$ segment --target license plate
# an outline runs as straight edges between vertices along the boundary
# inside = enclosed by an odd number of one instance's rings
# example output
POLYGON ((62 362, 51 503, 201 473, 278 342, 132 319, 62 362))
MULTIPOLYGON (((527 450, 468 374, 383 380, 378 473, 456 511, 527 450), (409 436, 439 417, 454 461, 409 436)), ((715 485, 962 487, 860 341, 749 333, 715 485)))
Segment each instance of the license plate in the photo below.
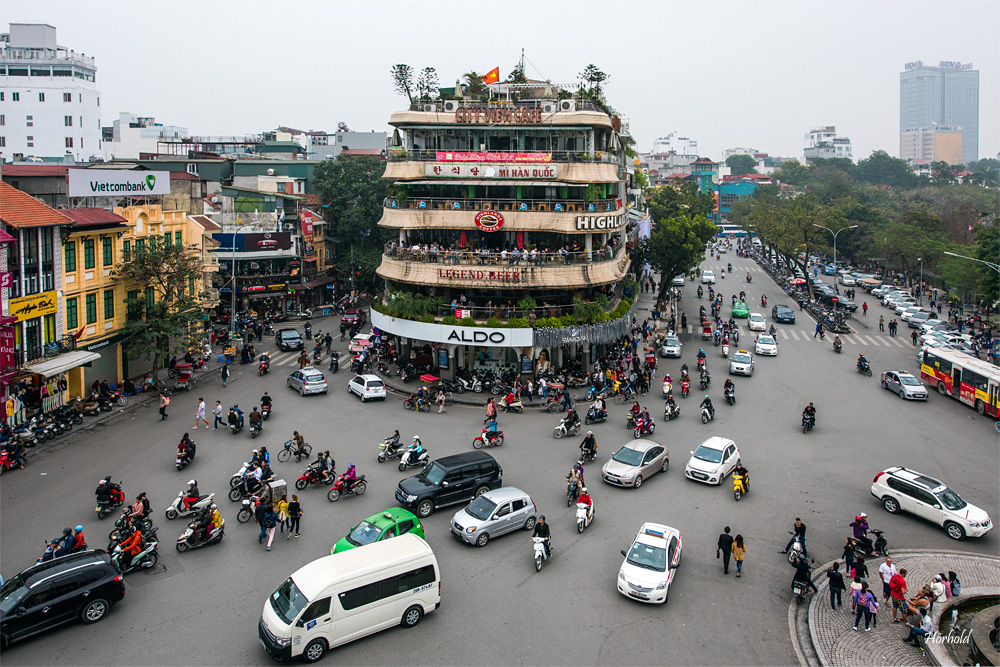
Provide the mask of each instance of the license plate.
POLYGON ((648 600, 650 598, 644 594, 633 591, 629 591, 629 595, 638 599, 644 600, 648 600))

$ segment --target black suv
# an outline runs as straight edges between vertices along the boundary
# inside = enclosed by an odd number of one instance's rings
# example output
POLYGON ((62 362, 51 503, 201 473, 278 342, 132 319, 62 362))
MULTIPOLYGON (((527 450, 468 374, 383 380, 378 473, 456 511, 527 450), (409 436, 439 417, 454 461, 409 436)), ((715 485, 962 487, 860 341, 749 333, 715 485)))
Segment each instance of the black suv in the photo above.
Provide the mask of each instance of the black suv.
POLYGON ((422 472, 412 477, 401 480, 396 490, 395 497, 403 506, 414 511, 421 518, 425 518, 439 507, 468 501, 502 485, 502 469, 495 459, 487 453, 472 451, 434 460, 427 465, 422 472))
POLYGON ((102 550, 90 550, 61 557, 30 567, 4 583, 0 590, 0 642, 5 647, 17 641, 77 619, 88 624, 102 620, 114 603, 123 599, 125 591, 122 575, 112 562, 108 554, 102 550))
POLYGON ((839 309, 843 309, 853 313, 858 309, 858 305, 853 301, 846 298, 835 293, 822 293, 817 298, 818 302, 826 306, 831 308, 835 307, 839 309), (836 296, 837 302, 832 301, 836 296))
POLYGON ((284 351, 300 349, 304 349, 304 341, 300 333, 295 328, 284 328, 275 332, 275 341, 280 350, 284 351))

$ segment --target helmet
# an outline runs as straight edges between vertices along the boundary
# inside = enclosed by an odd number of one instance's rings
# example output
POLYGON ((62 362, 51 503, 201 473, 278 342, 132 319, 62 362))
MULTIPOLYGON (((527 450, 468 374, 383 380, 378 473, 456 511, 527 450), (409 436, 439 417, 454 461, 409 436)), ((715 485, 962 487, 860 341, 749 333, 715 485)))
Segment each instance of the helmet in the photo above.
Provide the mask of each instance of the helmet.
POLYGON ((582 467, 583 465, 583 460, 579 460, 576 462, 576 466, 582 467))
POLYGON ((257 411, 258 409, 257 405, 256 407, 255 405, 253 408, 254 411, 257 411))
POLYGON ((589 430, 588 433, 588 435, 593 435, 593 431, 591 430, 589 430))
POLYGON ((189 480, 188 485, 190 486, 197 485, 197 484, 196 480, 192 479, 193 480, 189 480))
POLYGON ((540 515, 539 518, 539 520, 544 521, 546 517, 544 515, 540 515))
POLYGON ((416 441, 420 439, 418 435, 414 435, 414 436, 413 440, 416 441))
POLYGON ((217 505, 214 503, 209 507, 213 510, 218 509, 217 505))
POLYGON ((64 534, 70 534, 72 533, 72 529, 68 527, 65 527, 63 531, 64 534))
POLYGON ((77 525, 75 528, 75 530, 79 532, 83 530, 83 526, 81 525, 77 525))
POLYGON ((860 515, 861 518, 866 518, 867 516, 868 515, 864 512, 860 513, 860 515))
POLYGON ((348 469, 351 469, 355 467, 356 466, 352 463, 349 463, 348 465, 348 469))
POLYGON ((582 487, 581 489, 581 493, 584 494, 588 493, 587 492, 587 488, 586 487, 582 487))
POLYGON ((324 453, 325 456, 329 456, 330 455, 330 451, 329 450, 325 450, 324 453))
POLYGON ((105 480, 100 480, 99 483, 99 485, 104 485, 108 482, 105 480))
POLYGON ((259 453, 257 449, 253 449, 252 452, 253 453, 255 454, 259 453))
POLYGON ((710 399, 710 396, 708 395, 705 396, 706 399, 710 399))

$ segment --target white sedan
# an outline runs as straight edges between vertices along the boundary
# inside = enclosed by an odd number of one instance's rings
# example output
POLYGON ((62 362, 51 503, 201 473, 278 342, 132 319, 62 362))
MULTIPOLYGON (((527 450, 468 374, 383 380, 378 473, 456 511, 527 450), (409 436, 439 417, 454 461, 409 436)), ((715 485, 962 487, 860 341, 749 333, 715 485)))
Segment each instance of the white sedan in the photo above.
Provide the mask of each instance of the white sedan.
POLYGON ((682 545, 680 531, 667 525, 647 522, 642 527, 628 550, 620 551, 625 558, 621 566, 617 580, 617 591, 631 599, 653 604, 667 603, 670 584, 680 563, 682 545))
POLYGON ((748 376, 752 376, 754 368, 753 358, 749 351, 740 349, 734 355, 730 363, 730 374, 735 374, 748 376))
POLYGON ((685 468, 685 476, 690 479, 711 484, 721 485, 724 480, 741 462, 740 452, 734 441, 725 437, 713 436, 702 443, 696 451, 691 452, 691 457, 685 468))
POLYGON ((773 356, 777 356, 778 350, 776 341, 770 334, 760 334, 757 338, 755 346, 755 353, 759 355, 773 356))
POLYGON ((750 313, 748 320, 748 326, 751 331, 763 331, 767 330, 765 317, 759 313, 750 313))
POLYGON ((703 271, 701 278, 701 282, 704 284, 714 284, 715 280, 714 271, 703 271))

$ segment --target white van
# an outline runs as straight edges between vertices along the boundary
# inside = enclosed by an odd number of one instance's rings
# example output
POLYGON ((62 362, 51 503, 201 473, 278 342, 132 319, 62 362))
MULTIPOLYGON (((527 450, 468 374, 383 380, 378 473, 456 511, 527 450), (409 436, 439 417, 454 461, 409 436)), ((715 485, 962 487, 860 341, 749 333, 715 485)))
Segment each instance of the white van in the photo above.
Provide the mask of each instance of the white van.
POLYGON ((405 534, 392 539, 378 542, 321 558, 299 569, 281 584, 265 603, 258 627, 260 641, 271 657, 279 661, 299 657, 306 662, 316 662, 329 649, 393 626, 414 627, 422 616, 440 607, 440 581, 438 564, 432 550, 423 539, 413 534, 405 534))

